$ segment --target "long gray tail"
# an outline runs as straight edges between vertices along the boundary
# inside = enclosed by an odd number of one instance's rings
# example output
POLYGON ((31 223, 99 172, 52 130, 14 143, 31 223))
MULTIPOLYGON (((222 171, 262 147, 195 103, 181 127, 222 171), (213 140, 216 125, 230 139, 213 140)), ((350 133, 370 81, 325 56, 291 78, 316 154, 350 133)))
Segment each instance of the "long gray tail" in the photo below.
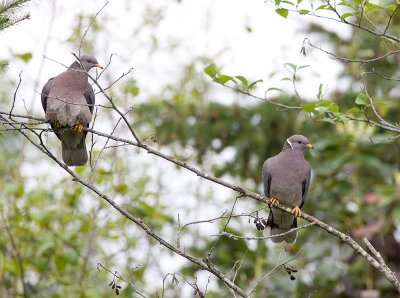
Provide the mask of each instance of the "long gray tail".
POLYGON ((62 132, 61 136, 62 150, 62 157, 66 165, 71 166, 81 166, 85 165, 88 159, 88 156, 85 142, 86 134, 84 131, 79 133, 72 129, 67 129, 62 132))
MULTIPOLYGON (((272 208, 270 211, 269 216, 267 222, 267 226, 265 230, 265 236, 272 236, 288 232, 289 230, 297 227, 297 219, 292 215, 278 209, 272 208)), ((280 236, 272 237, 271 240, 275 243, 279 243, 284 241, 288 243, 294 243, 297 237, 297 231, 294 231, 287 234, 280 236)))

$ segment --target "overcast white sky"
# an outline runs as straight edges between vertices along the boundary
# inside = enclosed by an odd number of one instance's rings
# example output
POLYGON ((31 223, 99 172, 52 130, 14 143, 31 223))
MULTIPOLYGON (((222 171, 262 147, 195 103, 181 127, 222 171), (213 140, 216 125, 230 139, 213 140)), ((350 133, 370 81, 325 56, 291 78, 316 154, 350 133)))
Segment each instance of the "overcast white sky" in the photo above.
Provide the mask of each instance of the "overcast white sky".
MULTIPOLYGON (((95 38, 95 55, 104 65, 111 53, 118 54, 107 75, 115 78, 132 66, 135 70, 131 76, 138 80, 144 98, 166 83, 176 81, 181 71, 180 67, 195 57, 209 57, 228 74, 243 75, 252 79, 265 79, 264 87, 282 87, 290 90, 290 84, 279 80, 286 75, 283 64, 289 62, 301 65, 312 65, 303 71, 306 80, 299 85, 300 94, 311 99, 315 96, 319 83, 323 83, 331 88, 335 87, 337 74, 340 69, 337 63, 324 55, 308 50, 308 54, 305 58, 299 53, 304 37, 311 37, 300 30, 310 18, 289 17, 285 19, 277 15, 271 5, 259 0, 248 1, 244 0, 185 0, 180 3, 173 1, 156 1, 148 8, 148 1, 142 0, 131 1, 111 0, 98 19, 105 30, 95 38), (153 15, 158 11, 163 17, 158 27, 154 31, 140 25, 144 18, 153 15), (157 37, 159 49, 151 55, 153 36, 157 37), (178 44, 174 51, 169 50, 170 44, 178 44), (267 78, 273 72, 279 72, 274 78, 267 78), (245 27, 251 27, 253 32, 248 34, 245 27)), ((93 1, 71 0, 67 1, 33 1, 27 8, 31 13, 31 19, 1 34, 0 39, 3 50, 0 58, 7 58, 19 53, 33 52, 33 59, 26 65, 22 62, 12 64, 8 74, 16 78, 21 70, 24 83, 19 91, 27 101, 35 100, 34 106, 38 106, 39 94, 33 94, 34 90, 39 91, 48 78, 64 70, 61 66, 49 60, 45 60, 43 69, 40 68, 44 55, 69 66, 72 61, 71 51, 78 52, 65 42, 70 38, 79 13, 95 14, 103 5, 103 1, 93 1)), ((90 30, 87 38, 92 39, 92 34, 90 30)), ((330 45, 318 43, 326 48, 330 45)), ((328 22, 326 26, 336 27, 328 22)))

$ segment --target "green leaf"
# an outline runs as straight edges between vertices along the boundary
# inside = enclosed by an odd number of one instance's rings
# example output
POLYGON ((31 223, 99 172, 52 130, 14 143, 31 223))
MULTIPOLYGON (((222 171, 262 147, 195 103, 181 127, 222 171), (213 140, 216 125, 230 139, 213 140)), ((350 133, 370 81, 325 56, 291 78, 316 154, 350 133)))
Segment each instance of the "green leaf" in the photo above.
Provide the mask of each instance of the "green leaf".
POLYGON ((338 113, 334 116, 336 116, 337 120, 343 123, 346 123, 348 119, 347 120, 346 116, 341 113, 338 113))
POLYGON ((297 0, 297 4, 299 4, 304 0, 297 0))
POLYGON ((28 52, 29 53, 20 54, 18 54, 15 56, 19 58, 26 63, 30 62, 29 61, 32 57, 32 53, 28 52))
POLYGON ((238 75, 240 76, 235 76, 235 78, 239 79, 245 88, 246 86, 247 88, 248 83, 247 79, 243 76, 238 75))
POLYGON ((310 11, 305 9, 303 9, 299 11, 299 14, 302 15, 308 14, 310 11))
POLYGON ((384 101, 377 101, 373 102, 373 105, 388 105, 388 103, 384 101))
POLYGON ((214 79, 216 78, 217 72, 217 66, 213 63, 210 64, 204 68, 204 72, 209 76, 214 79))
POLYGON ((311 103, 309 104, 303 104, 302 107, 305 112, 314 112, 315 110, 316 105, 317 107, 317 103, 311 103))
POLYGON ((256 87, 256 83, 257 84, 261 82, 264 82, 262 81, 264 80, 260 79, 258 80, 257 80, 251 83, 248 87, 249 91, 250 90, 256 87))
POLYGON ((355 101, 356 104, 364 106, 368 104, 368 100, 367 96, 364 92, 360 92, 362 93, 359 93, 355 101))
POLYGON ((280 2, 284 3, 294 6, 294 5, 291 1, 283 0, 280 2))
POLYGON ((338 113, 339 112, 339 108, 338 104, 331 102, 331 103, 328 107, 330 111, 334 113, 338 113))
POLYGON ((129 93, 130 94, 133 96, 137 96, 139 93, 139 88, 137 86, 137 81, 133 79, 129 80, 128 80, 124 88, 123 89, 124 93, 127 94, 129 93))
POLYGON ((285 65, 286 65, 293 69, 293 71, 296 71, 297 67, 298 66, 292 63, 285 63, 285 65))
POLYGON ((392 4, 387 6, 386 5, 386 9, 391 11, 395 11, 398 5, 394 4, 392 4))
POLYGON ((292 81, 292 78, 286 77, 284 78, 282 78, 281 81, 292 81))
POLYGON ((320 5, 316 10, 316 11, 319 10, 324 10, 333 11, 332 7, 330 5, 326 4, 322 5, 320 5))
POLYGON ((351 16, 354 16, 354 14, 352 13, 346 13, 341 16, 341 20, 344 20, 342 21, 347 20, 345 19, 351 16))
POLYGON ((323 112, 325 111, 329 111, 335 113, 339 112, 339 108, 337 104, 329 100, 322 100, 317 103, 317 107, 321 108, 322 106, 322 109, 318 109, 323 112))
POLYGON ((121 194, 125 194, 127 193, 129 189, 127 184, 126 183, 122 183, 122 184, 115 185, 114 187, 115 191, 121 194))
POLYGON ((57 271, 59 272, 63 272, 65 268, 66 261, 62 255, 61 255, 58 254, 53 257, 53 261, 57 271))
POLYGON ((281 1, 282 0, 275 0, 275 3, 278 7, 280 5, 281 1))
POLYGON ((280 8, 275 10, 277 14, 278 14, 283 17, 286 18, 288 17, 288 13, 289 13, 288 9, 280 8))
POLYGON ((335 124, 335 121, 333 119, 329 118, 323 118, 322 121, 325 122, 333 124, 335 124))
POLYGON ((71 250, 66 250, 63 255, 64 259, 68 262, 69 265, 77 263, 79 259, 77 253, 75 251, 71 250))
POLYGON ((325 5, 320 5, 316 10, 316 11, 320 10, 324 10, 330 7, 328 6, 330 5, 323 4, 325 5))
POLYGON ((297 68, 298 70, 310 67, 310 65, 302 65, 297 68))
POLYGON ((365 11, 367 12, 373 10, 379 9, 383 9, 383 7, 369 2, 366 2, 365 5, 366 9, 365 11))
POLYGON ((350 113, 356 113, 360 112, 360 109, 355 107, 351 108, 345 112, 347 113, 345 114, 350 113))
POLYGON ((282 90, 282 89, 274 87, 270 87, 272 88, 268 88, 266 91, 266 92, 273 91, 277 91, 281 92, 282 90))
POLYGON ((219 83, 222 84, 224 84, 229 81, 231 81, 235 82, 233 78, 230 76, 226 75, 222 75, 219 77, 214 79, 219 83))

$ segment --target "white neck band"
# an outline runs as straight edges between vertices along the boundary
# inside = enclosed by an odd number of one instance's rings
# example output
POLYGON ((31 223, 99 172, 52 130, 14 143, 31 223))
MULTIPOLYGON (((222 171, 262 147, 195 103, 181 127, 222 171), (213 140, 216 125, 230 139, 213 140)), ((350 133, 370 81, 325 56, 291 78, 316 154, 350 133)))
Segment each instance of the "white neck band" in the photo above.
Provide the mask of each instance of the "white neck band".
POLYGON ((292 150, 293 148, 292 144, 289 139, 286 140, 286 141, 289 145, 291 148, 292 150))

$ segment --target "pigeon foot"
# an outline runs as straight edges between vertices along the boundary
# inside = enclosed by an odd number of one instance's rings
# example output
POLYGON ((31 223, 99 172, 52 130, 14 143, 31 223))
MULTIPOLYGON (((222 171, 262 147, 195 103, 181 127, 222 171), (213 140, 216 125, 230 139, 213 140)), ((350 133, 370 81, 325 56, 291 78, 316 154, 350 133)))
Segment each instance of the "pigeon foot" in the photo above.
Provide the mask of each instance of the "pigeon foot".
POLYGON ((74 130, 79 133, 81 133, 82 132, 84 127, 83 124, 78 124, 74 126, 74 130))
POLYGON ((296 207, 293 208, 291 213, 296 217, 297 217, 301 216, 301 212, 300 208, 296 206, 296 207))
POLYGON ((274 198, 271 198, 269 202, 269 206, 272 207, 270 206, 275 206, 279 205, 279 203, 278 199, 274 198))

